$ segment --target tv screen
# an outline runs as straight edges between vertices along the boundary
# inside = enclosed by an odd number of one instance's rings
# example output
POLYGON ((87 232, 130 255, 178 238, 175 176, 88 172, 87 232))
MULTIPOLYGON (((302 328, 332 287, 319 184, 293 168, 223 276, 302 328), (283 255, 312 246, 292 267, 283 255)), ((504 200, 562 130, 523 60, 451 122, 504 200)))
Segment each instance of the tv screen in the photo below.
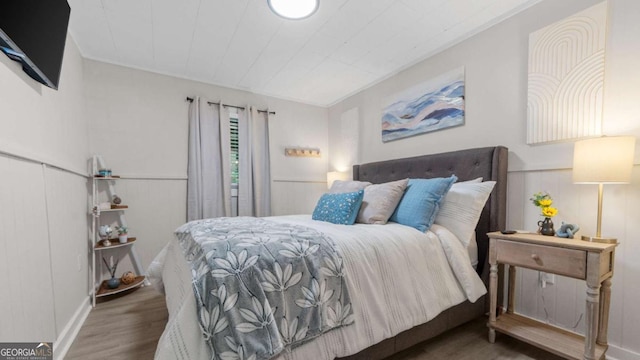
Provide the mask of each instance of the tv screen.
POLYGON ((70 8, 66 0, 5 0, 0 3, 0 47, 3 52, 12 59, 21 62, 24 70, 30 76, 41 83, 54 89, 58 89, 59 80, 62 63, 70 13, 70 8))

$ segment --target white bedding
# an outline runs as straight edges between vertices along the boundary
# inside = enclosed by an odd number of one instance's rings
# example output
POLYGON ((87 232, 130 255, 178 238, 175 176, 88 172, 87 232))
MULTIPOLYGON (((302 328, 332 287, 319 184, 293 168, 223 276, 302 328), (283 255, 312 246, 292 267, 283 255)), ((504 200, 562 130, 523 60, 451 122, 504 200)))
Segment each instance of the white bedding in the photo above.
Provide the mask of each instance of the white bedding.
MULTIPOLYGON (((384 225, 370 225, 358 224, 351 226, 337 225, 311 220, 309 215, 270 217, 269 220, 293 223, 314 228, 332 237, 343 256, 346 268, 346 278, 355 314, 355 324, 331 331, 289 352, 285 351, 274 359, 281 360, 333 359, 354 354, 374 344, 420 324, 426 323, 443 311, 468 299, 473 302, 486 293, 486 288, 471 265, 468 252, 454 235, 443 227, 434 224, 427 234, 406 226, 392 223, 384 225)), ((148 273, 154 286, 165 291, 169 313, 169 320, 157 347, 156 359, 205 359, 210 358, 209 351, 201 334, 196 318, 197 313, 191 283, 191 270, 185 260, 177 243, 172 241, 162 251, 151 264, 148 273)))
POLYGON ((479 263, 478 252, 478 248, 475 231, 474 232, 467 247, 467 249, 470 260, 472 267, 476 268, 477 270, 478 261, 479 263))

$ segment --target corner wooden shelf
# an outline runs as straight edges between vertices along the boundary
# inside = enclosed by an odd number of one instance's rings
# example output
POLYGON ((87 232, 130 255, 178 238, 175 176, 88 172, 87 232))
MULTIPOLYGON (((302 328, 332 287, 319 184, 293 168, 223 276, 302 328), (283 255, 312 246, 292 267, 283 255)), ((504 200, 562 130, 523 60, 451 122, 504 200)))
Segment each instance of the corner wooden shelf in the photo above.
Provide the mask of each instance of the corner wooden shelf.
POLYGON ((105 296, 112 295, 141 286, 144 282, 146 276, 136 276, 136 277, 133 283, 126 285, 121 283, 117 288, 113 289, 108 288, 107 284, 107 280, 102 281, 96 293, 96 297, 100 297, 105 296))
POLYGON ((112 245, 108 246, 104 246, 104 240, 99 241, 96 245, 95 248, 96 251, 108 249, 112 249, 131 245, 136 241, 136 237, 129 237, 127 242, 125 243, 120 243, 118 238, 116 238, 110 239, 112 245))
POLYGON ((113 226, 115 221, 116 227, 127 228, 126 214, 129 206, 125 204, 115 204, 111 203, 118 198, 116 187, 121 176, 112 174, 108 171, 107 176, 99 175, 99 169, 109 169, 100 155, 93 155, 90 161, 91 199, 89 213, 91 220, 91 240, 92 244, 91 253, 90 291, 89 295, 92 299, 92 306, 96 307, 96 298, 116 294, 140 286, 151 285, 146 276, 146 271, 142 264, 136 250, 136 237, 130 236, 125 243, 120 243, 116 233, 109 233, 113 239, 109 239, 111 245, 105 246, 100 234, 101 226, 113 226), (128 255, 131 262, 133 273, 137 275, 134 282, 128 285, 121 285, 115 289, 109 289, 103 280, 104 270, 109 267, 102 259, 119 260, 128 255), (99 209, 100 204, 104 204, 107 209, 99 209))

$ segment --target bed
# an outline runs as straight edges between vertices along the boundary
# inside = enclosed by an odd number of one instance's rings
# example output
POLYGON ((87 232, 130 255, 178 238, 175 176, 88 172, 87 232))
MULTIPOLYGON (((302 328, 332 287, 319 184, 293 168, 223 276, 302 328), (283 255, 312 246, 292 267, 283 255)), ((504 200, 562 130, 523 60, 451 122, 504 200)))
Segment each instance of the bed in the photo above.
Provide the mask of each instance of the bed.
MULTIPOLYGON (((484 295, 488 278, 487 254, 488 250, 487 232, 504 229, 506 211, 507 148, 499 146, 465 150, 357 165, 353 169, 353 179, 378 184, 406 178, 423 178, 446 177, 455 174, 460 182, 480 178, 497 182, 483 209, 475 231, 476 235, 478 263, 474 271, 469 265, 453 266, 470 260, 465 251, 446 228, 436 225, 425 234, 398 224, 338 226, 310 220, 308 216, 268 217, 269 222, 312 227, 332 238, 346 238, 350 240, 335 242, 342 252, 348 277, 346 283, 352 299, 354 323, 320 334, 291 350, 286 348, 273 359, 382 359, 435 336, 486 313, 487 306, 484 295), (434 281, 424 274, 438 273, 434 281), (406 275, 402 280, 393 280, 400 274, 406 275)), ((156 359, 211 359, 211 351, 204 340, 198 324, 197 306, 192 285, 192 271, 176 241, 167 245, 150 266, 149 273, 155 286, 165 293, 170 316, 156 352, 156 359)), ((249 354, 227 353, 227 358, 250 358, 249 354)))

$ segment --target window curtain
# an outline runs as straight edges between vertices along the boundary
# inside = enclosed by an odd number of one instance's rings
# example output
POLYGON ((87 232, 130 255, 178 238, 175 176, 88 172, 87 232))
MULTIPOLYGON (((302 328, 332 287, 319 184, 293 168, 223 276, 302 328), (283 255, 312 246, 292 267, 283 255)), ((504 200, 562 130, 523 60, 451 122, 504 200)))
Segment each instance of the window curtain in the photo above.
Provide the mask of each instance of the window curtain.
POLYGON ((244 110, 238 112, 238 120, 239 159, 238 200, 238 216, 271 216, 271 188, 269 142, 269 112, 259 112, 253 107, 249 106, 244 110))
POLYGON ((209 104, 197 97, 190 103, 189 110, 188 178, 187 187, 187 221, 231 215, 231 194, 229 114, 223 106, 209 104))

